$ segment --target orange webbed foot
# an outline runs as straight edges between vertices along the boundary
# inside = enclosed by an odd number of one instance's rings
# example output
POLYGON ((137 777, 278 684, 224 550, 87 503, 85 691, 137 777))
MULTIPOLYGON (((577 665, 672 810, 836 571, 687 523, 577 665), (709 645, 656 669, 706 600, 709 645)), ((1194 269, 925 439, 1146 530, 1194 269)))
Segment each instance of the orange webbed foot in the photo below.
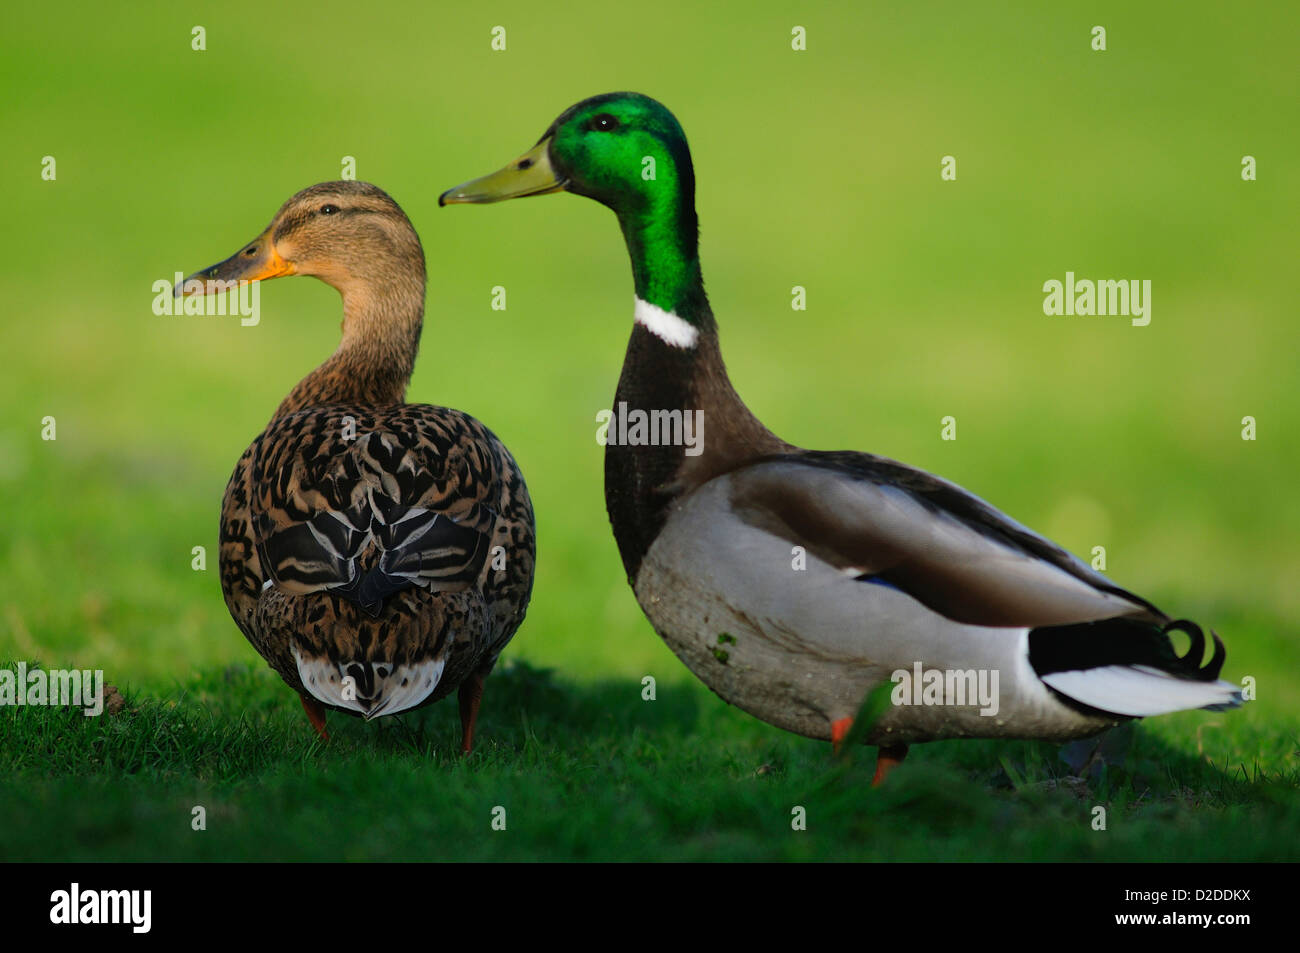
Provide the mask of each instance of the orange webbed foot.
POLYGON ((458 699, 462 728, 462 737, 461 752, 463 756, 472 753, 475 727, 484 687, 486 672, 480 671, 471 674, 461 685, 458 691, 458 699))
POLYGON ((908 752, 908 745, 888 746, 881 745, 878 750, 877 764, 872 783, 873 788, 881 786, 889 772, 904 760, 908 752))
POLYGON ((845 717, 831 722, 831 740, 834 754, 839 754, 844 740, 850 731, 853 725, 853 719, 850 717, 845 717))
POLYGON ((301 693, 300 698, 306 714, 311 724, 322 741, 328 741, 329 737, 325 720, 325 708, 319 700, 301 693))

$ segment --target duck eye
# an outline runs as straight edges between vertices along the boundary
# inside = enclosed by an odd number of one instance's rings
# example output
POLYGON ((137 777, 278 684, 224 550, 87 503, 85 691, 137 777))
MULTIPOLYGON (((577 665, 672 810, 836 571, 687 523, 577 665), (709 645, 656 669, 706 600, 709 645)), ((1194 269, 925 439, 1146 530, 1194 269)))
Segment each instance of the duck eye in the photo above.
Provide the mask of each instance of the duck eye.
POLYGON ((590 126, 593 130, 604 131, 611 131, 619 127, 619 122, 617 118, 610 114, 599 114, 591 120, 590 126))
POLYGON ((337 213, 339 210, 337 206, 332 204, 326 204, 320 208, 319 213, 325 215, 331 215, 337 213))

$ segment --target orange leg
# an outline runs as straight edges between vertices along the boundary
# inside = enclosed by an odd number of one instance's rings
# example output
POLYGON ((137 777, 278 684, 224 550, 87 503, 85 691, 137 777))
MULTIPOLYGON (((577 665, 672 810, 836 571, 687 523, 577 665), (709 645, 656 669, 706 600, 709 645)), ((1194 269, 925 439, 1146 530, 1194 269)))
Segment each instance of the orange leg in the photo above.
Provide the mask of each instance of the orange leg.
POLYGON ((853 719, 849 717, 844 717, 831 723, 831 739, 834 753, 838 754, 843 741, 848 734, 853 724, 853 719))
POLYGON ((460 686, 458 690, 459 709, 462 725, 462 755, 472 753, 475 726, 484 688, 486 673, 479 671, 471 674, 460 686))
POLYGON ((872 782, 872 787, 879 787, 883 782, 886 776, 890 771, 904 760, 908 752, 908 745, 888 746, 883 745, 878 748, 877 766, 872 782))
POLYGON ((305 694, 301 694, 300 698, 303 707, 310 722, 321 740, 328 741, 329 735, 326 729, 325 714, 325 708, 319 700, 305 694))

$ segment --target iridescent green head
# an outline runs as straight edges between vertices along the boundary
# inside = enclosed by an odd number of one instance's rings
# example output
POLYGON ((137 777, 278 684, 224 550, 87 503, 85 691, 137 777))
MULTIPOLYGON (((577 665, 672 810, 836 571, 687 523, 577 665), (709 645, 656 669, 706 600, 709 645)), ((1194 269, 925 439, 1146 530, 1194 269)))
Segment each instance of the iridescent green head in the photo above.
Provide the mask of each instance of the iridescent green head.
POLYGON ((673 114, 658 101, 638 93, 620 92, 591 97, 569 108, 553 122, 532 149, 495 173, 457 186, 440 195, 440 205, 459 203, 487 203, 563 190, 595 199, 615 211, 621 223, 632 259, 638 297, 671 311, 692 303, 699 280, 697 257, 698 226, 694 204, 694 174, 685 134, 673 114))
POLYGON ((551 124, 533 149, 498 172, 453 188, 441 195, 440 204, 493 202, 530 195, 544 194, 561 189, 596 199, 621 214, 633 212, 654 203, 656 195, 685 188, 693 200, 693 175, 685 135, 673 114, 657 101, 639 93, 623 92, 595 96, 570 107, 551 124))

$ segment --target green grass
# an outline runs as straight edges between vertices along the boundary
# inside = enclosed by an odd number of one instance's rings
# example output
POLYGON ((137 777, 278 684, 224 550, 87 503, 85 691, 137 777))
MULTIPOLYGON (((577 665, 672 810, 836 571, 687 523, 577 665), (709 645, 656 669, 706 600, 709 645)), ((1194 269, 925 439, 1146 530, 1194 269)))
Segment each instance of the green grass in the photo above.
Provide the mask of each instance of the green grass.
POLYGON ((1295 8, 1026 3, 995 11, 957 3, 899 10, 770 2, 712 10, 500 3, 487 20, 470 5, 365 11, 339 1, 301 10, 246 3, 180 16, 166 3, 115 12, 87 3, 13 9, 0 36, 0 171, 7 191, 0 243, 0 659, 102 669, 131 699, 126 714, 92 720, 67 711, 0 710, 0 856, 16 858, 519 858, 1238 859, 1295 857, 1300 725, 1300 513, 1293 271, 1300 172, 1294 69, 1295 8), (593 203, 561 195, 481 209, 437 209, 438 192, 521 154, 561 109, 586 95, 623 87, 660 97, 683 121, 695 158, 705 274, 733 381, 757 414, 784 438, 809 447, 870 449, 946 475, 1083 556, 1104 544, 1111 576, 1170 611, 1214 627, 1228 643, 1227 678, 1255 677, 1260 699, 1237 713, 1185 713, 1140 724, 1127 754, 1081 798, 1041 783, 1070 771, 1050 745, 953 742, 918 747, 887 789, 869 790, 870 754, 837 764, 825 745, 786 735, 727 707, 691 678, 645 623, 625 582, 603 508, 595 414, 611 400, 632 309, 629 270, 613 216, 593 203), (523 465, 538 513, 539 559, 534 605, 485 697, 479 752, 456 758, 454 704, 370 727, 333 716, 334 742, 315 744, 294 698, 258 660, 225 613, 215 572, 220 494, 234 462, 290 387, 335 347, 339 319, 336 293, 307 279, 267 283, 256 329, 229 318, 154 317, 152 281, 219 261, 257 233, 294 190, 338 176, 343 155, 403 205, 424 240, 431 278, 425 336, 409 398, 464 408, 494 428, 523 465), (1041 285, 1064 274, 1153 280, 1153 322, 1043 316, 1041 285), (1087 49, 1092 24, 1108 26, 1109 50, 1087 49), (808 27, 807 53, 788 50, 793 23, 808 27), (507 25, 508 52, 489 51, 489 29, 507 25), (940 182, 939 158, 957 156, 958 181, 940 182), (1107 832, 1090 829, 1092 805, 1110 806, 1107 832), (1239 179, 1243 154, 1259 158, 1259 181, 1239 179), (208 807, 208 831, 189 830, 192 805, 208 807), (194 22, 208 28, 208 51, 189 50, 194 22), (791 286, 808 288, 808 311, 790 311, 791 286), (958 441, 939 440, 941 417, 957 417, 958 441), (508 288, 509 310, 490 310, 492 286, 508 288), (808 831, 790 830, 792 806, 808 808, 808 831), (658 678, 658 701, 640 700, 643 676, 658 678), (40 180, 43 155, 57 157, 58 180, 40 180), (1246 414, 1258 418, 1259 440, 1239 439, 1246 414), (508 831, 489 829, 496 804, 507 807, 508 831), (39 439, 44 416, 57 417, 58 440, 39 439), (192 547, 207 547, 207 570, 191 570, 192 547))
POLYGON ((827 748, 774 731, 719 703, 693 682, 669 682, 648 702, 634 680, 567 681, 520 663, 490 679, 478 750, 467 759, 455 754, 459 726, 451 704, 370 726, 332 716, 330 743, 315 741, 291 694, 267 670, 232 667, 180 686, 165 699, 127 693, 128 705, 119 715, 95 719, 62 709, 30 709, 0 718, 0 741, 24 782, 0 787, 4 859, 327 860, 897 860, 1055 859, 1096 860, 1293 860, 1300 851, 1300 813, 1294 799, 1296 770, 1271 771, 1263 765, 1295 762, 1296 737, 1280 738, 1250 718, 1180 716, 1137 729, 1121 766, 1109 766, 1083 790, 1051 782, 1071 775, 1055 746, 1035 743, 948 742, 925 746, 880 789, 869 789, 872 757, 829 758, 827 748), (1106 831, 1092 830, 1093 808, 1107 808, 1106 831), (206 830, 192 830, 193 807, 206 811, 206 830), (791 829, 794 808, 806 811, 806 830, 791 829), (495 808, 505 808, 505 831, 491 827, 495 808))

